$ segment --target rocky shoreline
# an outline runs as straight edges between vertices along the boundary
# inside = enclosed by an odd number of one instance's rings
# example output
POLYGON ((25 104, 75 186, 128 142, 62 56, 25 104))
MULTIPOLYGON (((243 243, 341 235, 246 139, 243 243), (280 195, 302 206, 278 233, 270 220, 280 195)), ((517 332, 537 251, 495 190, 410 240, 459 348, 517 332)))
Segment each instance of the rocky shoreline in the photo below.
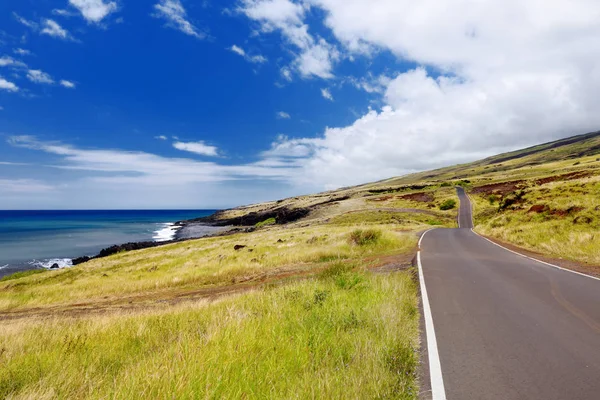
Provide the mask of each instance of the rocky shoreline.
POLYGON ((209 237, 229 235, 236 233, 251 232, 255 230, 255 225, 260 223, 268 219, 273 218, 276 224, 285 224, 296 221, 308 215, 311 211, 311 207, 291 209, 287 207, 279 207, 273 209, 260 212, 252 212, 238 217, 226 218, 224 216, 225 211, 219 211, 209 216, 173 223, 179 228, 176 233, 174 239, 160 242, 152 241, 131 242, 112 246, 101 250, 97 255, 91 257, 87 256, 79 257, 72 260, 73 265, 78 265, 96 259, 105 257, 122 252, 156 247, 204 237, 209 237))

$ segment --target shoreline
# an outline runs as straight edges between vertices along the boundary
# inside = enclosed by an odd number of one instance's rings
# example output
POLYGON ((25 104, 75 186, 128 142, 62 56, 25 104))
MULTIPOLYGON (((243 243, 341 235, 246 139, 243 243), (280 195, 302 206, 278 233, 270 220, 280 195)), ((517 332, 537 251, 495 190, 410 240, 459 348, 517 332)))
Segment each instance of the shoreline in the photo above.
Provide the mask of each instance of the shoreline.
POLYGON ((119 252, 145 249, 207 237, 220 236, 245 231, 244 227, 236 227, 228 225, 210 223, 209 218, 215 214, 209 216, 196 218, 189 220, 162 223, 163 227, 154 231, 150 240, 122 243, 100 249, 96 254, 69 258, 65 257, 61 258, 35 259, 25 260, 12 263, 3 263, 0 267, 0 279, 17 273, 35 270, 55 270, 73 267, 94 259, 103 258, 119 252))

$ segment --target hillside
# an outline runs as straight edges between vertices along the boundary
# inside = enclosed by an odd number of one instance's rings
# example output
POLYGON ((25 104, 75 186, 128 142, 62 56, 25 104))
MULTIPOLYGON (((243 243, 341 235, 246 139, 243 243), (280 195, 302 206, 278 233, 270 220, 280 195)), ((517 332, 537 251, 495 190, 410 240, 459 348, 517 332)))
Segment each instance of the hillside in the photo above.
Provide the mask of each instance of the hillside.
POLYGON ((457 198, 455 186, 463 186, 474 203, 475 231, 534 255, 563 262, 566 267, 600 275, 600 133, 592 133, 512 152, 465 164, 323 193, 234 208, 200 220, 183 222, 184 228, 200 222, 234 227, 226 236, 180 241, 143 250, 123 251, 64 270, 26 272, 0 279, 0 398, 212 397, 229 398, 418 398, 417 370, 420 356, 418 296, 412 263, 420 233, 433 227, 457 227, 457 198))

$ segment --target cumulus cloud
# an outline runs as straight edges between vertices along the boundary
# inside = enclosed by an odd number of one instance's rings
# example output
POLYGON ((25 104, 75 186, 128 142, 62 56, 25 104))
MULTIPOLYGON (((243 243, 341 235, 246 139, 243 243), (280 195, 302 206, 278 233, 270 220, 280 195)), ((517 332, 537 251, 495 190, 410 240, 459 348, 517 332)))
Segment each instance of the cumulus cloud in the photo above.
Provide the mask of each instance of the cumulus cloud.
POLYGON ((206 34, 198 30, 187 18, 187 13, 181 2, 178 0, 161 0, 160 2, 154 5, 155 13, 153 17, 165 19, 167 22, 167 26, 174 28, 186 34, 197 38, 198 39, 202 39, 206 38, 206 34))
POLYGON ((32 82, 42 84, 53 84, 54 82, 53 78, 47 73, 44 72, 40 70, 28 70, 27 74, 27 78, 32 82))
MULTIPOLYGON (((303 78, 316 77, 326 79, 333 78, 332 70, 334 65, 340 58, 340 54, 336 47, 321 38, 316 39, 309 32, 309 27, 304 21, 306 12, 306 8, 302 5, 289 0, 242 0, 237 11, 260 24, 261 32, 268 33, 279 31, 290 45, 298 50, 291 67, 299 73, 303 78)), ((281 74, 288 80, 291 78, 290 69, 284 69, 281 74)))
POLYGON ((11 92, 15 92, 19 91, 19 87, 15 84, 1 77, 0 78, 0 90, 3 90, 11 92))
POLYGON ((160 136, 155 136, 155 139, 160 140, 166 140, 168 139, 167 136, 163 135, 158 135, 160 136))
POLYGON ((276 113, 278 119, 290 119, 291 117, 289 113, 282 111, 280 111, 276 113))
POLYGON ((323 88, 322 87, 321 92, 322 97, 330 101, 334 101, 334 99, 329 89, 325 88, 323 88))
POLYGON ((173 147, 179 150, 190 152, 201 155, 208 156, 218 156, 218 148, 214 146, 207 145, 202 140, 197 142, 177 142, 173 143, 173 147))
POLYGON ((598 129, 600 121, 597 105, 600 98, 600 63, 595 55, 600 51, 600 3, 584 0, 570 2, 558 0, 542 3, 532 0, 482 1, 478 3, 454 1, 431 8, 428 3, 405 0, 380 0, 376 8, 371 1, 308 0, 311 6, 320 9, 325 17, 325 23, 346 53, 369 58, 384 50, 392 52, 401 60, 421 65, 410 70, 399 70, 381 79, 369 76, 356 79, 353 84, 368 92, 381 94, 384 106, 368 111, 351 125, 327 129, 303 159, 301 179, 328 188, 354 184, 475 159, 529 145, 598 129))
POLYGON ((63 39, 68 39, 72 38, 69 32, 65 29, 60 26, 56 21, 49 19, 45 19, 43 22, 43 30, 42 28, 41 33, 49 36, 58 38, 63 39))
POLYGON ((236 45, 233 45, 229 50, 241 56, 247 61, 253 63, 261 64, 267 62, 267 58, 261 55, 250 55, 242 48, 236 45))
MULTIPOLYGON (((112 1, 106 3, 102 0, 69 0, 69 4, 78 9, 79 11, 86 20, 91 23, 98 23, 111 13, 116 11, 118 7, 116 2, 112 1)), ((64 10, 52 10, 61 15, 67 15, 68 11, 64 10)))
POLYGON ((60 85, 66 88, 73 89, 77 86, 76 85, 74 82, 66 80, 60 80, 60 85))

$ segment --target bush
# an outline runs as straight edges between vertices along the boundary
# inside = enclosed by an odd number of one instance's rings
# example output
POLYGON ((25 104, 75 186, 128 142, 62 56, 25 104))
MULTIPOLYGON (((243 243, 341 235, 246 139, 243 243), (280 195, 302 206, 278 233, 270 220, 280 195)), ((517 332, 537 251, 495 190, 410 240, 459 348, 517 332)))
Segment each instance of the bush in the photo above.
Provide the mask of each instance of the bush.
POLYGON ((439 208, 442 210, 448 210, 453 209, 456 205, 456 201, 452 199, 447 199, 449 200, 446 200, 441 204, 439 208))
POLYGON ((444 182, 439 186, 442 187, 451 187, 452 185, 452 184, 448 182, 444 182))
POLYGON ((262 227, 276 224, 276 219, 272 217, 273 218, 270 218, 261 222, 255 224, 255 227, 258 228, 262 227))
POLYGON ((361 246, 371 245, 377 243, 380 239, 382 235, 382 231, 373 229, 369 229, 363 230, 359 229, 350 233, 349 239, 349 243, 361 246))
POLYGON ((494 194, 491 194, 488 198, 490 205, 492 205, 497 201, 499 200, 498 196, 494 194))

